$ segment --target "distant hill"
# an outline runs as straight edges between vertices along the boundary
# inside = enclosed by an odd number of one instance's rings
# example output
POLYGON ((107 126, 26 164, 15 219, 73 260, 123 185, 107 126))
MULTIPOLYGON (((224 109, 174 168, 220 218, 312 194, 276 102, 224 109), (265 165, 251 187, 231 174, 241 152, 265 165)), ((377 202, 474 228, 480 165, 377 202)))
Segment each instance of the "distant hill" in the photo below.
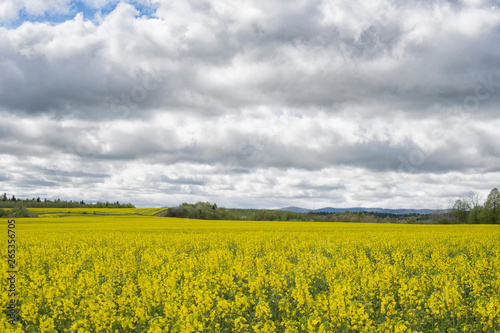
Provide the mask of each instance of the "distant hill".
POLYGON ((313 211, 309 209, 299 208, 301 207, 295 207, 291 206, 291 207, 280 208, 279 210, 284 211, 290 211, 296 213, 307 213, 313 211))
POLYGON ((354 213, 361 212, 386 213, 397 214, 430 214, 438 212, 438 210, 428 209, 396 209, 374 208, 357 207, 345 208, 340 208, 326 207, 314 210, 297 207, 288 207, 278 209, 284 211, 289 211, 299 213, 306 213, 310 212, 317 213, 343 213, 347 210, 354 213))

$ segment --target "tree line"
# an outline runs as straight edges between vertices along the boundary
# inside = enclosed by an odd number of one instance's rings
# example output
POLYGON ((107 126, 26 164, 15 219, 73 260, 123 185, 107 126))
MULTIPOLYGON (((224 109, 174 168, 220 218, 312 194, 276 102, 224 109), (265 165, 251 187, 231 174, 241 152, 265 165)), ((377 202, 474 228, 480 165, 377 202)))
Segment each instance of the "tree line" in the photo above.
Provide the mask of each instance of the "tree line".
POLYGON ((22 206, 17 206, 7 211, 2 208, 0 208, 0 218, 6 217, 11 218, 12 218, 32 217, 36 215, 32 213, 27 210, 26 207, 22 206))
POLYGON ((231 209, 221 208, 214 204, 207 202, 198 202, 194 204, 183 203, 176 208, 169 208, 158 215, 168 217, 214 220, 240 220, 263 221, 292 221, 315 222, 354 222, 377 223, 424 223, 428 220, 428 215, 411 214, 388 214, 361 212, 354 212, 346 211, 343 213, 318 213, 314 212, 306 213, 301 213, 288 211, 261 209, 231 209))
POLYGON ((377 223, 398 223, 433 224, 500 224, 500 191, 495 187, 483 202, 481 196, 476 192, 472 191, 456 200, 451 208, 430 214, 400 214, 344 211, 344 213, 301 213, 288 211, 255 209, 231 209, 221 208, 208 202, 199 202, 195 204, 182 203, 178 208, 169 208, 160 214, 160 216, 183 218, 214 220, 242 220, 265 221, 293 221, 326 222, 354 222, 377 223))
POLYGON ((130 203, 123 204, 118 201, 114 202, 107 202, 88 203, 83 200, 79 201, 68 201, 59 199, 53 200, 43 199, 39 198, 41 197, 29 199, 19 199, 13 194, 10 198, 5 192, 0 198, 0 208, 13 208, 17 207, 22 206, 26 208, 135 208, 135 206, 130 203))
POLYGON ((477 192, 471 191, 455 201, 451 210, 449 218, 451 223, 485 224, 500 224, 500 191, 495 187, 483 202, 481 195, 477 192))

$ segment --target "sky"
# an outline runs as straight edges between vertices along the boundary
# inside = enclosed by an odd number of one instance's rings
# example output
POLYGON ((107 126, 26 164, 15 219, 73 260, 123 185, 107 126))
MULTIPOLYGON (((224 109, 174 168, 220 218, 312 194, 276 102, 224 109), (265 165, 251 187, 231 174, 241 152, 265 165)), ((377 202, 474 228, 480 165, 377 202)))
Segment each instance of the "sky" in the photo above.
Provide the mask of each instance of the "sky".
POLYGON ((469 191, 477 191, 485 198, 492 188, 500 186, 500 10, 498 1, 466 0, 461 1, 245 0, 120 1, 0 0, 0 191, 17 197, 96 201, 130 202, 139 207, 159 207, 206 201, 230 208, 328 207, 364 207, 444 209, 469 191))

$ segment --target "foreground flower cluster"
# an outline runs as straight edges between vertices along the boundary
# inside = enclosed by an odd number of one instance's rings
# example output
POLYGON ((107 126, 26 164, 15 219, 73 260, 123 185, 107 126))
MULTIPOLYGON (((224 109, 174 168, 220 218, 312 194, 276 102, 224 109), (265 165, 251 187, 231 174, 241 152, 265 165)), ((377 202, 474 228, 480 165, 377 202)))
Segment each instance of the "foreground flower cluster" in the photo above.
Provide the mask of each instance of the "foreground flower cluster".
MULTIPOLYGON (((0 316, 0 331, 7 332, 370 332, 492 332, 500 330, 500 229, 495 226, 418 226, 365 224, 204 221, 146 217, 85 217, 27 219, 18 222, 19 258, 18 292, 20 320, 14 325, 9 324, 4 310, 0 316)), ((5 310, 9 300, 6 291, 2 291, 1 304, 5 310)), ((3 262, 2 281, 8 276, 3 262)))

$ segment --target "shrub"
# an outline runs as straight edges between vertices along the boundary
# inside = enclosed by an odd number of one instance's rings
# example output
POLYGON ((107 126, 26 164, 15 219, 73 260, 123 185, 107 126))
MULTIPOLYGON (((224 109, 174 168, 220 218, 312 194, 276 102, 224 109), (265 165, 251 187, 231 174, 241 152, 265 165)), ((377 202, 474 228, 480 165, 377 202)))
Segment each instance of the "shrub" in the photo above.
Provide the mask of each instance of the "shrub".
POLYGON ((31 215, 29 212, 25 207, 21 205, 22 206, 17 206, 13 208, 11 210, 9 215, 12 217, 19 217, 17 218, 26 217, 30 217, 31 215))

